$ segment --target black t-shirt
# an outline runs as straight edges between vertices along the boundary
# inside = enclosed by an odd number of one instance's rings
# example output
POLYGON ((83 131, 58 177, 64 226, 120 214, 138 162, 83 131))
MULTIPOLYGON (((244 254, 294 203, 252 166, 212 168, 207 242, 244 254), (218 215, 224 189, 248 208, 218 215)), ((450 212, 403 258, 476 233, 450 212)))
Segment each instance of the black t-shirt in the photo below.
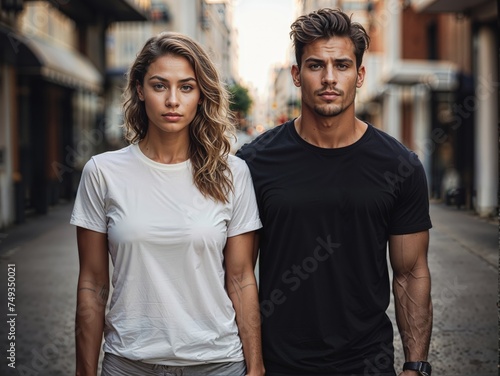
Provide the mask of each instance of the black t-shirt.
POLYGON ((243 148, 236 154, 247 162, 254 182, 263 228, 261 232, 259 290, 262 317, 263 347, 266 370, 269 374, 298 375, 318 374, 331 375, 371 375, 394 374, 393 359, 393 327, 385 311, 391 301, 387 259, 387 242, 390 235, 413 233, 431 228, 427 186, 424 170, 417 156, 392 137, 370 125, 360 140, 347 147, 328 149, 313 146, 301 138, 290 121, 265 133, 243 148))

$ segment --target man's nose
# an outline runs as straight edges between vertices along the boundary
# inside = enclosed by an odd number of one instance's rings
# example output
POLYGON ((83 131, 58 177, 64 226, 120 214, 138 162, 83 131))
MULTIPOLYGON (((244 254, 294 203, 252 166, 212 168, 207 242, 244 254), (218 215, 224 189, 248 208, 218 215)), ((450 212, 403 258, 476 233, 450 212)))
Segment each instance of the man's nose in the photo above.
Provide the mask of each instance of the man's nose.
POLYGON ((334 68, 332 66, 328 65, 327 65, 324 71, 324 74, 322 80, 323 84, 329 84, 327 85, 335 84, 337 81, 337 79, 334 68))

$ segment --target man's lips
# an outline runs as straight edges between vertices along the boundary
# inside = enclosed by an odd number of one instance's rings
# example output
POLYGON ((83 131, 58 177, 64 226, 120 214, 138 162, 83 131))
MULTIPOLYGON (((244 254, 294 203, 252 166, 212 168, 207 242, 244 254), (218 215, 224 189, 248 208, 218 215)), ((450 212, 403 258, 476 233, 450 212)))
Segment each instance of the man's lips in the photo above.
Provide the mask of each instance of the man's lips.
POLYGON ((340 96, 340 93, 332 91, 326 91, 319 93, 319 96, 323 98, 324 99, 329 100, 333 100, 340 96))

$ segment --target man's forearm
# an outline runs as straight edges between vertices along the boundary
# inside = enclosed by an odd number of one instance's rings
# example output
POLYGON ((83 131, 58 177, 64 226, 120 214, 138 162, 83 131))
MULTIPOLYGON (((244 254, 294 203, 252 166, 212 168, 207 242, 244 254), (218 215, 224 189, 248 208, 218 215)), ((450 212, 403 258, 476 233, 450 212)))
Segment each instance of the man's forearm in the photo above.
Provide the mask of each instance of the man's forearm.
POLYGON ((395 275, 393 285, 396 313, 396 318, 403 345, 404 352, 406 361, 418 361, 427 359, 432 329, 432 322, 433 318, 430 291, 431 287, 430 278, 427 268, 423 268, 403 275, 395 275))

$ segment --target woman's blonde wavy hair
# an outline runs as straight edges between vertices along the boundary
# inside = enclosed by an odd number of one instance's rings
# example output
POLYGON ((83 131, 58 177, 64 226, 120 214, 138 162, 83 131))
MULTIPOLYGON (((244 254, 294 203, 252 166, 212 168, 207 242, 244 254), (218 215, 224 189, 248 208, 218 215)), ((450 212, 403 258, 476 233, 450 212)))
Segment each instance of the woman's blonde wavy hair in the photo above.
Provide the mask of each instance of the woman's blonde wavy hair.
POLYGON ((202 102, 189 128, 190 141, 189 156, 193 169, 193 178, 195 186, 206 196, 224 203, 228 202, 228 194, 233 190, 232 177, 227 158, 231 148, 230 137, 234 135, 234 114, 229 110, 230 97, 229 92, 221 81, 218 71, 203 48, 195 41, 184 35, 172 32, 165 32, 153 37, 147 41, 129 70, 127 78, 127 85, 124 95, 124 118, 125 138, 131 143, 137 143, 146 137, 148 129, 148 119, 145 108, 145 104, 139 98, 136 87, 137 83, 144 84, 144 78, 149 67, 156 59, 167 54, 185 57, 190 63, 194 71, 201 93, 202 102))

